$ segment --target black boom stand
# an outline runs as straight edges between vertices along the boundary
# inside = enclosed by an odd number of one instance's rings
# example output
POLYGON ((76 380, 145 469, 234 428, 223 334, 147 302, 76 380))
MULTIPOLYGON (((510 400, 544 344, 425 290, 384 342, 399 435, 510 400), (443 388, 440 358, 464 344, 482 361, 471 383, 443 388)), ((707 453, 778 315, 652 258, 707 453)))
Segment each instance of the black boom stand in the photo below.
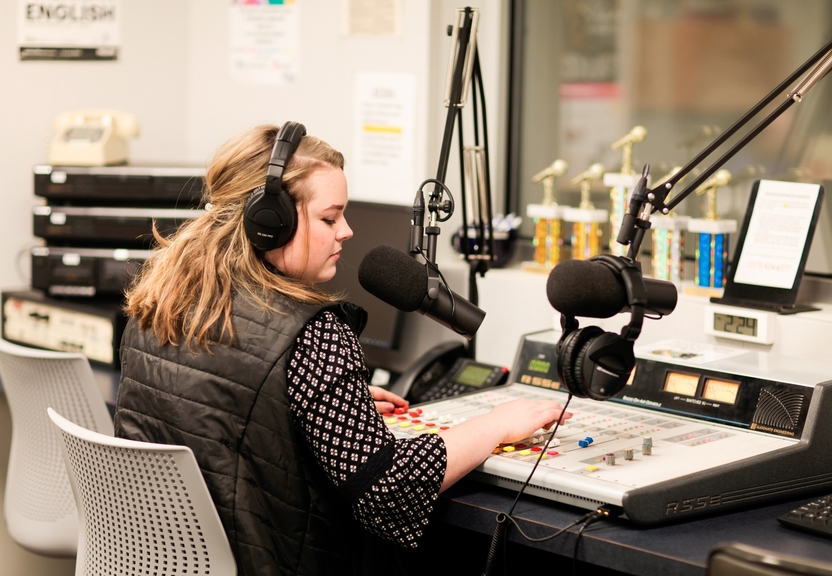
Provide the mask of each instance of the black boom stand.
POLYGON ((808 90, 827 74, 832 64, 832 41, 830 41, 761 100, 667 181, 651 190, 647 188, 649 165, 644 166, 642 176, 634 189, 617 238, 618 243, 629 246, 627 257, 634 261, 637 257, 645 231, 650 228, 649 216, 656 211, 666 214, 696 189, 792 105, 800 102, 808 90), (669 201, 667 199, 675 185, 760 112, 788 87, 807 71, 810 71, 788 94, 783 102, 751 130, 669 201))
MULTIPOLYGON (((439 290, 441 273, 435 263, 437 240, 440 230, 438 223, 446 221, 453 215, 455 204, 453 196, 445 183, 455 123, 457 123, 462 194, 461 199, 463 223, 459 235, 462 254, 469 265, 469 301, 476 306, 478 302, 476 275, 484 276, 494 258, 493 234, 491 229, 492 217, 488 155, 488 142, 484 92, 476 42, 479 13, 477 9, 468 7, 457 10, 454 24, 448 26, 448 33, 452 38, 445 96, 447 112, 436 177, 423 182, 417 191, 414 203, 414 217, 409 250, 413 254, 420 254, 426 259, 428 278, 428 296, 435 297, 439 290), (466 146, 464 142, 463 110, 471 86, 475 87, 473 99, 473 146, 466 146), (473 196, 473 219, 469 225, 468 202, 466 188, 466 177, 473 196), (433 184, 426 203, 423 189, 433 184)), ((475 335, 468 340, 467 356, 475 357, 475 335)))

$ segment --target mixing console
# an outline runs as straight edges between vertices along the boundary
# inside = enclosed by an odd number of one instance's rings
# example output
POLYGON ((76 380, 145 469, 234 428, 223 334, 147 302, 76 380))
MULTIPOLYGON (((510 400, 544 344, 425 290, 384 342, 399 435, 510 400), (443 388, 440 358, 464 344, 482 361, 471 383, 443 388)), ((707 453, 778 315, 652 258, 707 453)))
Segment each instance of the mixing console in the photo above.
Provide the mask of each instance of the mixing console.
MULTIPOLYGON (((756 352, 668 340, 637 351, 637 365, 630 383, 616 398, 603 402, 573 397, 568 408, 574 416, 558 428, 554 437, 544 429, 516 443, 495 447, 493 454, 471 475, 475 479, 518 490, 538 465, 525 492, 589 509, 604 505, 619 506, 632 521, 646 525, 667 522, 789 496, 832 488, 832 461, 822 456, 822 444, 832 438, 832 427, 817 415, 831 410, 829 386, 817 372, 781 369, 769 359, 758 366, 756 352), (778 374, 779 380, 765 379, 764 374, 778 374)), ((564 405, 569 395, 559 389, 553 360, 555 334, 526 335, 510 375, 514 383, 461 397, 413 406, 409 411, 385 415, 389 427, 399 436, 436 432, 489 411, 497 404, 516 398, 554 398, 564 405)))

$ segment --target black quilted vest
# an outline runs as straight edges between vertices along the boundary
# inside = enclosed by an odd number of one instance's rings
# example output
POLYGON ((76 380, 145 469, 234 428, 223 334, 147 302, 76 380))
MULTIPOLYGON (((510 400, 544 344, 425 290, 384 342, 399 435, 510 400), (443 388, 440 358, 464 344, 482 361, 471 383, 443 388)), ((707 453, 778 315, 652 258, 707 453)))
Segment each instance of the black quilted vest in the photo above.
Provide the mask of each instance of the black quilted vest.
MULTIPOLYGON (((121 377, 115 421, 116 436, 142 441, 186 445, 193 450, 224 525, 241 575, 281 575, 371 574, 376 571, 367 564, 367 558, 391 557, 378 548, 389 546, 366 534, 354 519, 347 504, 321 470, 293 422, 287 395, 286 364, 297 333, 323 308, 319 305, 305 305, 280 297, 274 305, 285 314, 267 314, 238 296, 234 302, 235 346, 213 346, 212 353, 193 353, 183 346, 160 346, 151 331, 141 332, 133 319, 128 324, 121 343, 121 377)), ((348 307, 332 306, 333 312, 352 325, 348 307)))

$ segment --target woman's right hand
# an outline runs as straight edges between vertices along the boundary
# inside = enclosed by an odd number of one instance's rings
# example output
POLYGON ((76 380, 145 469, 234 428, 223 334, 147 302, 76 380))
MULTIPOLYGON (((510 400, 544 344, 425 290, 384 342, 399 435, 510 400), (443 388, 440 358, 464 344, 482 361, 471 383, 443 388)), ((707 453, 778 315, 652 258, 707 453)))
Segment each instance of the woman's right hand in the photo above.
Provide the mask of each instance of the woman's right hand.
POLYGON ((573 415, 565 411, 558 402, 551 400, 534 400, 521 398, 497 405, 488 413, 463 422, 439 433, 445 443, 447 458, 447 465, 441 491, 445 490, 469 472, 481 464, 493 451, 500 444, 518 441, 533 434, 541 428, 548 429, 556 422, 562 422, 573 415))
POLYGON ((522 398, 496 405, 487 417, 491 420, 494 427, 502 431, 502 436, 498 443, 500 444, 518 441, 532 434, 541 428, 548 430, 559 420, 561 424, 573 415, 569 412, 564 412, 562 406, 554 400, 534 400, 522 398))

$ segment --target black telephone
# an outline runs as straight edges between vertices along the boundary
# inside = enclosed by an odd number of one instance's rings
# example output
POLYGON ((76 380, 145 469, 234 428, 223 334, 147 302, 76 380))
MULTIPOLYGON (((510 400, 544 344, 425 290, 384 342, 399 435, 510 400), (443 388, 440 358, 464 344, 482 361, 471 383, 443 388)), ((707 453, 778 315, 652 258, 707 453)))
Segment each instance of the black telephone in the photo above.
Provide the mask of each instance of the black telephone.
POLYGON ((433 347, 421 357, 391 385, 390 390, 414 404, 469 393, 488 387, 504 384, 508 378, 508 368, 482 363, 465 357, 466 348, 462 342, 445 342, 433 347))

